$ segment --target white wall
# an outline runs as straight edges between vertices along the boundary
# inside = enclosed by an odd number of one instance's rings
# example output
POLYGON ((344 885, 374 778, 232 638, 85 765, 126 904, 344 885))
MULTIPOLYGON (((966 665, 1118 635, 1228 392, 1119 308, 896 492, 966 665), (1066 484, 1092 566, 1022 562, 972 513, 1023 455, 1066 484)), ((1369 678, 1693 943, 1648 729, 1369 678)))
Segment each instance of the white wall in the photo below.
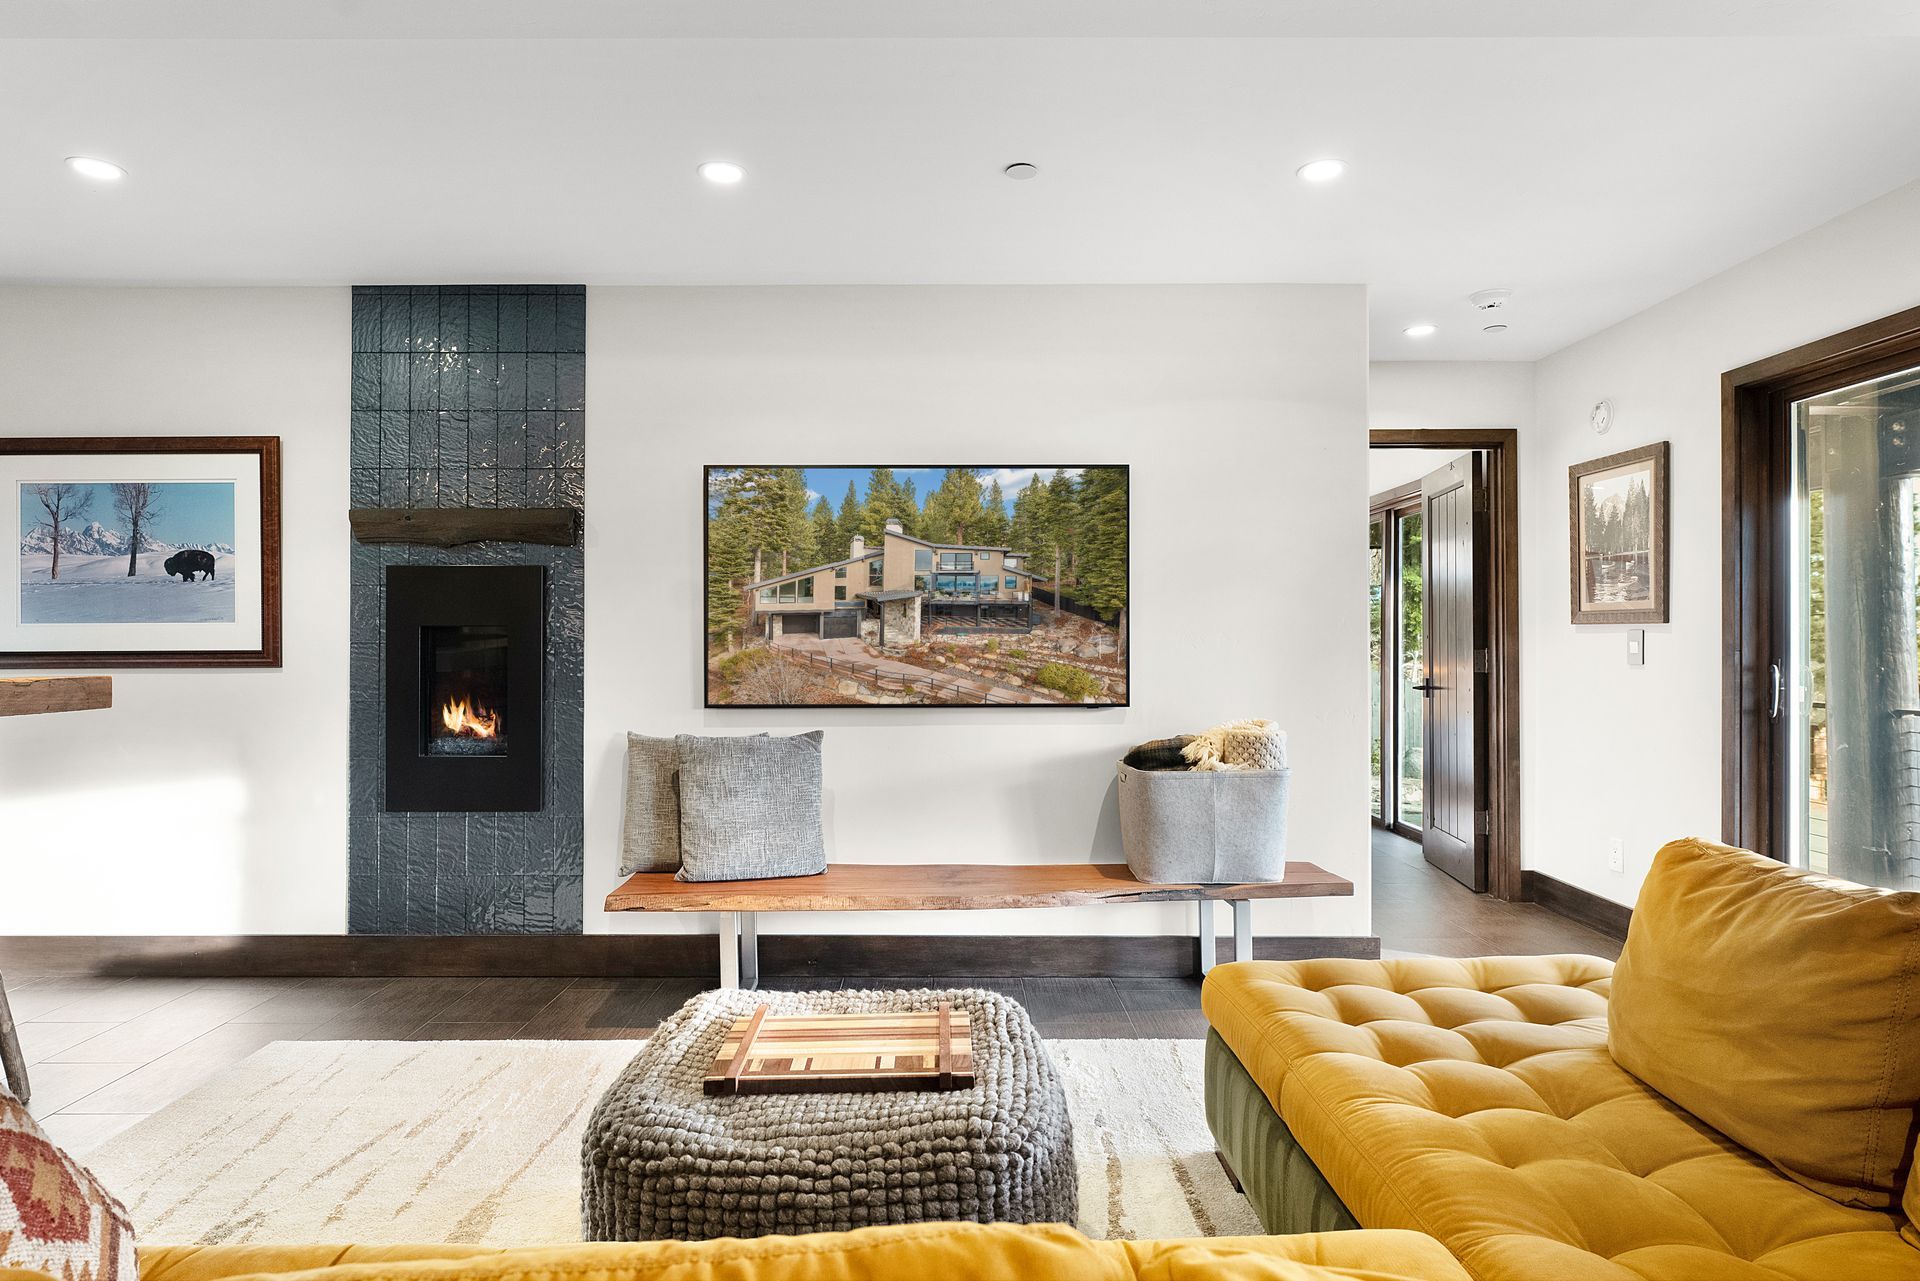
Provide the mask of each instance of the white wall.
POLYGON ((1380 361, 1370 364, 1368 421, 1371 429, 1514 428, 1524 431, 1534 419, 1535 367, 1532 362, 1495 362, 1380 361))
MULTIPOLYGON (((1247 715, 1271 715, 1292 733, 1292 851, 1357 881, 1355 899, 1260 904, 1256 924, 1263 933, 1367 934, 1366 739, 1364 527, 1350 515, 1366 482, 1366 303, 1359 287, 1102 287, 595 289, 590 292, 587 704, 587 929, 704 930, 706 921, 601 915, 594 905, 615 877, 623 733, 826 731, 828 857, 848 862, 1047 862, 1121 857, 1112 783, 1116 758, 1132 743, 1247 715), (1132 709, 876 709, 799 712, 701 711, 701 465, 759 462, 863 464, 1132 464, 1132 709)), ((767 919, 767 931, 1158 933, 1192 928, 1190 905, 1098 909, 767 919)))
POLYGON ((1727 370, 1920 303, 1920 183, 1904 187, 1546 359, 1537 366, 1537 424, 1523 444, 1523 816, 1526 865, 1619 902, 1632 902, 1657 846, 1680 835, 1720 836, 1721 611, 1720 375, 1727 370), (1566 470, 1572 463, 1662 440, 1672 441, 1672 622, 1648 628, 1646 666, 1628 668, 1622 627, 1574 627, 1568 622, 1566 470), (1599 438, 1587 427, 1589 407, 1603 398, 1614 404, 1614 429, 1599 438), (1607 842, 1616 836, 1626 843, 1626 872, 1607 871, 1607 842))
MULTIPOLYGON (((1372 429, 1512 428, 1525 432, 1532 422, 1534 407, 1534 365, 1530 362, 1489 362, 1386 361, 1370 364, 1368 422, 1372 429)), ((1368 494, 1376 494, 1424 475, 1457 456, 1462 451, 1383 448, 1370 452, 1368 494)))
POLYGON ((345 926, 345 808, 349 295, 346 289, 145 290, 0 287, 0 435, 279 435, 283 442, 284 667, 277 669, 117 672, 111 711, 0 720, 0 934, 340 933, 345 926))
POLYGON ((1457 448, 1444 449, 1377 447, 1370 450, 1368 461, 1368 495, 1374 496, 1412 481, 1420 479, 1451 461, 1461 457, 1465 451, 1457 448))

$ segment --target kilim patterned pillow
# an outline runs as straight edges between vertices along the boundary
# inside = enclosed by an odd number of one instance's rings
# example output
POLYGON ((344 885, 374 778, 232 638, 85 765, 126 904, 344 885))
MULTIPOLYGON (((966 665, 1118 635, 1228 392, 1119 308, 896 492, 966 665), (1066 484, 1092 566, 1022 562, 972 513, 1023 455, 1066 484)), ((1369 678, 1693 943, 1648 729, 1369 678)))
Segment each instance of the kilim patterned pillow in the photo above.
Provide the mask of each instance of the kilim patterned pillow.
POLYGON ((40 1272, 72 1281, 137 1281, 133 1229, 125 1207, 101 1187, 92 1174, 51 1143, 19 1101, 0 1087, 0 1271, 15 1269, 40 1272))

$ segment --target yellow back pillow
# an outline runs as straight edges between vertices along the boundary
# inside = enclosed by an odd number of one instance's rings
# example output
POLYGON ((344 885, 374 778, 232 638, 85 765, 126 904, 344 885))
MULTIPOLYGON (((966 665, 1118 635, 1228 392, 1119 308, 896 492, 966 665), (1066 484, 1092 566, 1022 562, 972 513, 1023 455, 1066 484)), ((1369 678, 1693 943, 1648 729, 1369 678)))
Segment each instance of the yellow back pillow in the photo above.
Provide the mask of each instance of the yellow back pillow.
POLYGON ((1912 1148, 1920 1087, 1920 895, 1866 888, 1802 871, 1733 847, 1688 838, 1662 848, 1643 887, 1615 975, 1609 1006, 1609 1049, 1619 1065, 1707 1124, 1769 1161, 1789 1177, 1846 1205, 1878 1208, 1895 1204, 1912 1148))

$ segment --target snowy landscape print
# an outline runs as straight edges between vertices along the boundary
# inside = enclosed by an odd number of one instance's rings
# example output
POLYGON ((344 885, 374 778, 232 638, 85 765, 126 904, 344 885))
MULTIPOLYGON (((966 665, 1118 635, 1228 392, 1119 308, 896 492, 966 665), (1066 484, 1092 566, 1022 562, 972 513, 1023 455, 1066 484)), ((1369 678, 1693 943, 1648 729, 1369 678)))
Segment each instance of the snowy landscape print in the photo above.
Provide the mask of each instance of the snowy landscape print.
POLYGON ((236 616, 234 584, 235 488, 234 482, 23 482, 19 486, 20 586, 19 619, 22 624, 232 623, 236 616))

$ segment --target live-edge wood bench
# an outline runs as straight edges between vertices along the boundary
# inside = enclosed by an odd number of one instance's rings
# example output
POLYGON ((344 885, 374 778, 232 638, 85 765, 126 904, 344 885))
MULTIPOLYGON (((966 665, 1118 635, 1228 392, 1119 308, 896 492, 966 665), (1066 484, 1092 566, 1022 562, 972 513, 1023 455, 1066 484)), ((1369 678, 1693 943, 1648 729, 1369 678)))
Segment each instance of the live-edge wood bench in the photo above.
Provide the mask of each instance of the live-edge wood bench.
POLYGON ((1198 904, 1197 969, 1202 975, 1215 964, 1213 903, 1224 900, 1232 907, 1236 957, 1251 957, 1251 902, 1256 899, 1352 896, 1352 883, 1309 862, 1289 862, 1280 881, 1239 884, 1151 884, 1135 879, 1124 864, 973 865, 969 864, 831 864, 821 875, 728 882, 683 882, 667 871, 636 873, 606 897, 606 911, 703 912, 718 913, 721 987, 753 987, 759 982, 756 914, 761 912, 967 910, 1193 901, 1198 904))

